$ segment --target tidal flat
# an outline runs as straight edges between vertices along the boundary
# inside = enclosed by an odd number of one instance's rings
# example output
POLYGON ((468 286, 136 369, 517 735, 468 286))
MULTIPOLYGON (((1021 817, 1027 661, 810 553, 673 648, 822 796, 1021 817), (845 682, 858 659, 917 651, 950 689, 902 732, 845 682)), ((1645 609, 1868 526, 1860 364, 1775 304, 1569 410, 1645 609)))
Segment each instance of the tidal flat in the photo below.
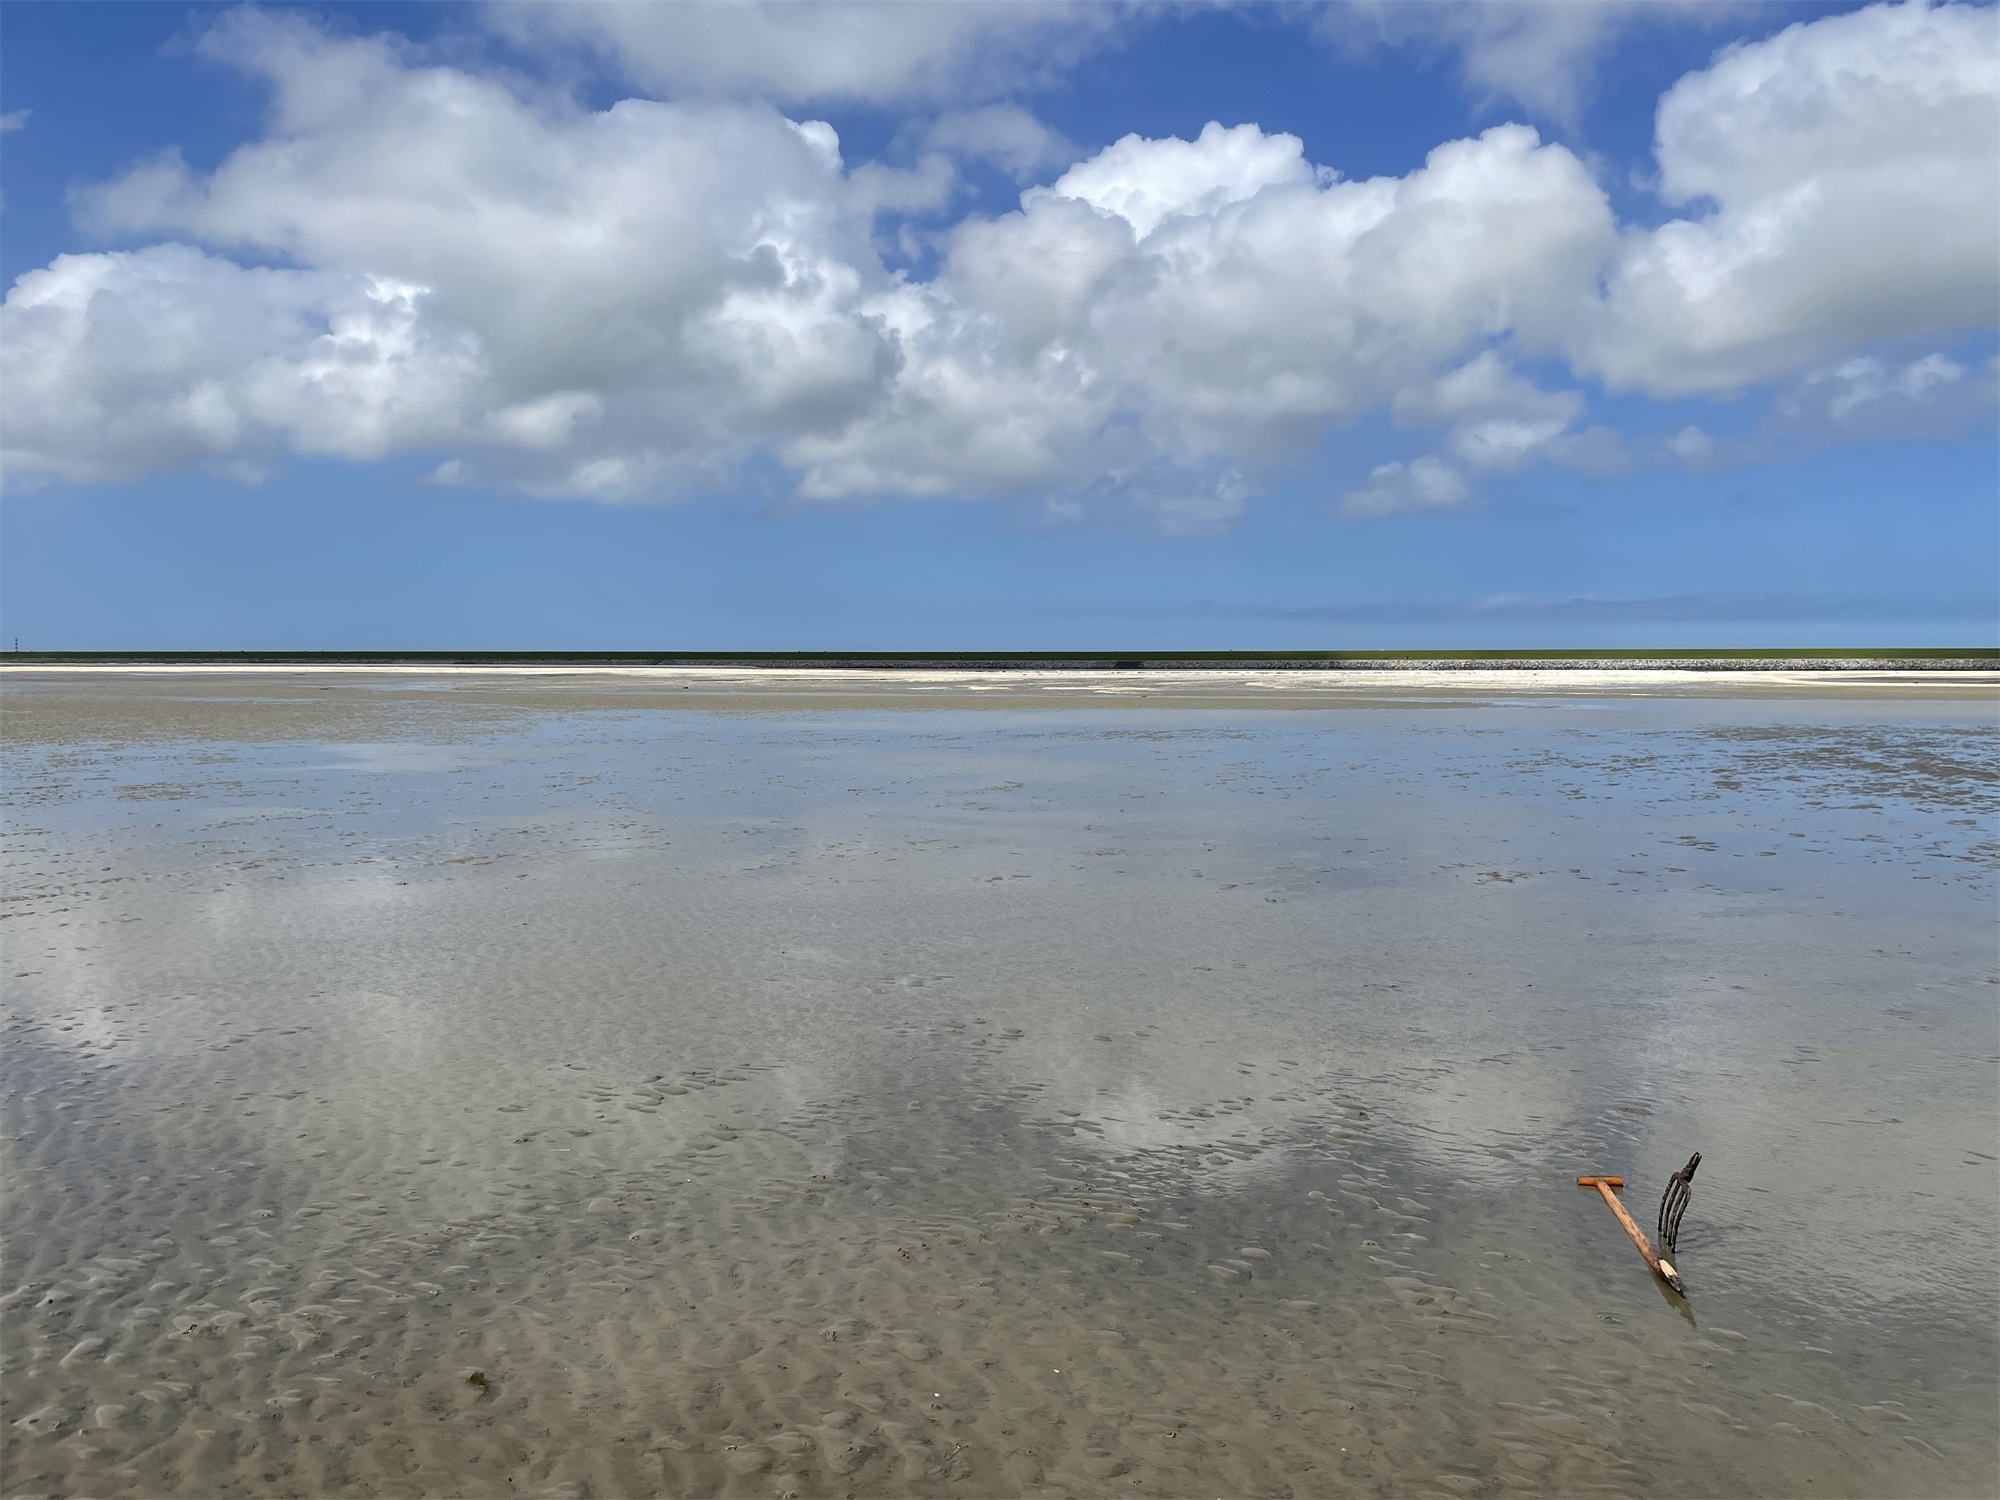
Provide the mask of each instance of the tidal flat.
POLYGON ((2000 977, 1995 968, 2000 702, 1990 675, 1847 673, 1057 674, 97 669, 1 673, 5 804, 0 1481, 13 1496, 1987 1495, 2000 1491, 2000 977), (1703 1152, 1677 1255, 1688 1301, 1656 1284, 1581 1173, 1617 1173, 1646 1228, 1670 1172, 1703 1152))

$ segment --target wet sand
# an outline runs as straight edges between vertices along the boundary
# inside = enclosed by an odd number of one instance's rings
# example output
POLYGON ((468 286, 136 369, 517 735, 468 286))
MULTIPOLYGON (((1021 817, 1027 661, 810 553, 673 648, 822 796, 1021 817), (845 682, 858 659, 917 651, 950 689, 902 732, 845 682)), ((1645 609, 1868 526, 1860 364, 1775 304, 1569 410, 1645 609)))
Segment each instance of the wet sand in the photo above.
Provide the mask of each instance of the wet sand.
POLYGON ((1973 1495, 2000 1491, 1999 1036, 1992 926, 1999 781, 1992 682, 1885 674, 1550 674, 1561 681, 1177 674, 937 676, 681 672, 6 672, 5 1097, 0 1462, 8 1494, 1441 1495, 1973 1495), (1692 1301, 1659 1289, 1578 1172, 1620 1172, 1643 1225, 1673 1167, 1704 1151, 1678 1258, 1692 1301))

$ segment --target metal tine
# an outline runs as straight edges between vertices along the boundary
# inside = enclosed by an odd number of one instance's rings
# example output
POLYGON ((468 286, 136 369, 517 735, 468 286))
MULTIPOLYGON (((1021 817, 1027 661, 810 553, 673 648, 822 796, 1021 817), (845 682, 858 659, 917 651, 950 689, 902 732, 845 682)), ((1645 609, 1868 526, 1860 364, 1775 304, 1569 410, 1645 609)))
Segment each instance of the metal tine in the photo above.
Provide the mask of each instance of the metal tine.
POLYGON ((1691 1197, 1691 1180, 1701 1160, 1701 1153, 1696 1152, 1682 1169, 1673 1174, 1661 1202, 1657 1226, 1660 1239, 1669 1253, 1677 1251, 1677 1238, 1681 1222, 1691 1197))
POLYGON ((1670 1182, 1661 1204, 1658 1231, 1661 1244, 1670 1253, 1677 1250, 1677 1238, 1679 1225, 1690 1196, 1687 1185, 1676 1175, 1670 1182))

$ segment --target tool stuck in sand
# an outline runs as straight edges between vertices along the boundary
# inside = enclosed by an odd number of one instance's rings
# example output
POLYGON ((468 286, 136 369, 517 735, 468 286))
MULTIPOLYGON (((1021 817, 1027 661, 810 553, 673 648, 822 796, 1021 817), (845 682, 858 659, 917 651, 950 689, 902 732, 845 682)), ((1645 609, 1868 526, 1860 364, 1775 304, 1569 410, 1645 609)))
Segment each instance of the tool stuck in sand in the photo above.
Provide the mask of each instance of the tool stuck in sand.
POLYGON ((1682 1169, 1673 1174, 1661 1202, 1657 1226, 1661 1243, 1669 1254, 1676 1252, 1679 1227, 1691 1197, 1691 1181, 1701 1161, 1701 1153, 1695 1152, 1682 1169))
MULTIPOLYGON (((1625 1184, 1619 1176, 1579 1176, 1576 1180, 1578 1187, 1595 1188, 1608 1204, 1650 1268, 1676 1292, 1685 1295, 1685 1289, 1674 1266, 1656 1252, 1644 1233, 1629 1215, 1616 1194, 1625 1184)), ((1669 1185, 1668 1196, 1672 1200, 1676 1185, 1681 1189, 1677 1212, 1672 1216, 1672 1226, 1677 1235, 1680 1212, 1685 1212, 1687 1179, 1693 1175, 1693 1162, 1669 1185)), ((1662 1203, 1662 1217, 1665 1222, 1667 1205, 1662 1203)))

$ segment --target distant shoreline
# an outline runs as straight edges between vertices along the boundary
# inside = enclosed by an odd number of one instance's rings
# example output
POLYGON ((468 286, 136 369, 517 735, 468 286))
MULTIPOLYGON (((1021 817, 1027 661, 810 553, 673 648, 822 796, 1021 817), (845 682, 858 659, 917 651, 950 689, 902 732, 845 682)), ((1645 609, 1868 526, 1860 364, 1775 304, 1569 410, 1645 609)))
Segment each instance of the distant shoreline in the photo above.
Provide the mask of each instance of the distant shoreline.
POLYGON ((1732 649, 1713 650, 1092 652, 1033 653, 807 652, 308 651, 286 652, 0 652, 0 671, 8 667, 200 667, 719 668, 747 670, 1030 672, 1172 671, 1465 671, 1932 672, 1986 671, 2000 668, 2000 648, 1732 649))

